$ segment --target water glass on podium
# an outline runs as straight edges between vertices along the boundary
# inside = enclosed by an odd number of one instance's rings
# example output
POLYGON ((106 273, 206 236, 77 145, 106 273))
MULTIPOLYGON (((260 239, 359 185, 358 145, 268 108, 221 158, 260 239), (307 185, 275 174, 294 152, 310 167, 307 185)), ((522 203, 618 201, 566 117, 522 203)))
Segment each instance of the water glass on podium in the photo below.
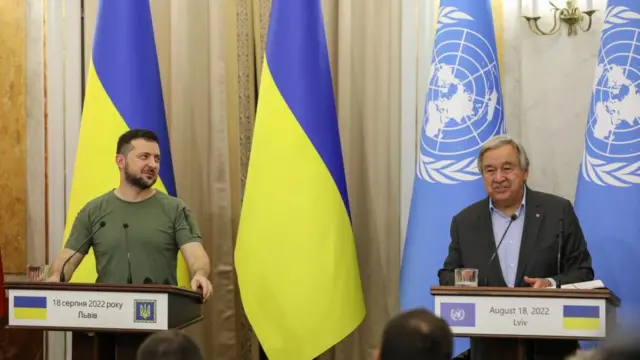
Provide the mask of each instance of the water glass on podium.
POLYGON ((470 287, 478 287, 478 269, 466 268, 459 268, 455 270, 455 286, 470 287))
POLYGON ((50 274, 50 265, 27 265, 27 273, 28 281, 46 281, 50 274))

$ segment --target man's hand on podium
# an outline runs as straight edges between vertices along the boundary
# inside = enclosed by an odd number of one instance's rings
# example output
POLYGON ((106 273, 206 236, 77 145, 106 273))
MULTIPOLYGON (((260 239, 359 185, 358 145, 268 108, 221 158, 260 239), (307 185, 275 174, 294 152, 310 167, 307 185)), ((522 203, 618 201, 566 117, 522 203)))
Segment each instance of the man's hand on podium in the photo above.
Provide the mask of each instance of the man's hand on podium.
POLYGON ((527 284, 534 288, 544 288, 551 287, 552 283, 547 279, 541 278, 530 278, 526 276, 525 275, 524 279, 527 284))
POLYGON ((203 297, 203 301, 207 301, 211 295, 212 291, 212 285, 210 281, 206 277, 202 275, 197 274, 191 279, 191 284, 192 290, 197 291, 201 293, 203 297))

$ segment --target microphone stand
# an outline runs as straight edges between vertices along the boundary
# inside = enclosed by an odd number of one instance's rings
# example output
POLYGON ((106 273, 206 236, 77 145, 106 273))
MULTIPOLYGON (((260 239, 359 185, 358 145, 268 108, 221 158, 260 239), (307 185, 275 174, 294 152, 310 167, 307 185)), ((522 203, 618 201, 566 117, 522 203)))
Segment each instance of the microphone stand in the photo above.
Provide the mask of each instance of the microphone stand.
MULTIPOLYGON (((558 241, 557 262, 557 275, 560 275, 562 271, 562 253, 564 234, 563 223, 563 219, 560 219, 560 226, 558 234, 558 241)), ((560 280, 556 280, 556 289, 560 289, 562 284, 560 280)))

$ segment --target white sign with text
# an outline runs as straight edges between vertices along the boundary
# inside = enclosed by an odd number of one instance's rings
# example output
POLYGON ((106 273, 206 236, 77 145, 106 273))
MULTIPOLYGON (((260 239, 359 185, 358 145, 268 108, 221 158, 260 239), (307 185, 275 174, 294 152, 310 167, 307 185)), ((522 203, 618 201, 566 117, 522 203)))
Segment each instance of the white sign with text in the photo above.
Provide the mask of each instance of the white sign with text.
POLYGON ((448 322, 454 334, 463 334, 525 336, 546 336, 591 339, 604 338, 606 334, 607 323, 606 314, 606 301, 598 299, 503 297, 461 296, 435 296, 435 304, 436 314, 448 322))
POLYGON ((168 295, 159 293, 107 292, 77 291, 44 291, 22 290, 9 290, 9 325, 22 326, 73 328, 163 330, 168 329, 168 295))

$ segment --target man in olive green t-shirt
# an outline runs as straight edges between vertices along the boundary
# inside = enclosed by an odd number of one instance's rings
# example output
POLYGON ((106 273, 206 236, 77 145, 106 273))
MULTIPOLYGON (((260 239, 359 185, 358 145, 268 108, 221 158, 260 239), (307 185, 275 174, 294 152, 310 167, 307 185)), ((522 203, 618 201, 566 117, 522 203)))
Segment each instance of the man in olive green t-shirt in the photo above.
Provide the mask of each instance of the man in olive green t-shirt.
POLYGON ((78 213, 64 248, 53 264, 50 281, 67 281, 92 246, 96 261, 97 283, 114 283, 125 284, 160 283, 177 285, 177 254, 181 252, 190 270, 192 290, 201 291, 205 300, 211 295, 212 287, 208 277, 210 270, 210 261, 203 247, 198 227, 185 204, 180 200, 151 188, 157 180, 160 160, 160 152, 156 135, 149 130, 130 130, 120 137, 117 147, 116 162, 120 170, 120 186, 88 202, 78 213), (61 277, 63 264, 65 272, 61 277))

